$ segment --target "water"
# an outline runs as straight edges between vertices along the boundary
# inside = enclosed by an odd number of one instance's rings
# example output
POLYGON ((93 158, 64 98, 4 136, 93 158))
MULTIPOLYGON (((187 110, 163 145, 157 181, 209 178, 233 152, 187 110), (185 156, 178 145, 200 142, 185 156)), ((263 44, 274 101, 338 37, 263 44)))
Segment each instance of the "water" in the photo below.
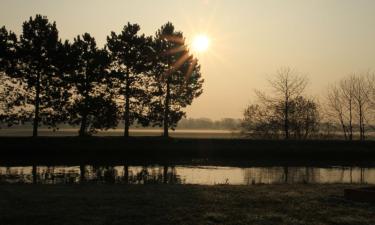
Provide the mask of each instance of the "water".
POLYGON ((127 184, 188 184, 211 185, 226 184, 235 185, 271 184, 294 183, 323 184, 337 183, 356 184, 375 184, 375 168, 345 167, 250 167, 247 168, 237 167, 197 166, 109 166, 82 165, 78 166, 21 166, 4 167, 0 166, 0 184, 20 183, 33 184, 68 184, 91 183, 96 184, 100 183, 127 184))

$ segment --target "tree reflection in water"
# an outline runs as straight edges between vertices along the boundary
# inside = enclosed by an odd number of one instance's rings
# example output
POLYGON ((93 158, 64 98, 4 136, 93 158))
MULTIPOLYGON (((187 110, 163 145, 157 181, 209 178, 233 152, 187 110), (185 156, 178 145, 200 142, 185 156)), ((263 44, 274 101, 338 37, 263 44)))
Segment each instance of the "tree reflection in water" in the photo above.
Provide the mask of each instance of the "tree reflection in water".
POLYGON ((203 166, 175 166, 171 165, 153 166, 133 166, 129 165, 115 166, 84 165, 74 166, 45 166, 31 165, 33 166, 13 167, 0 167, 0 183, 18 183, 41 184, 77 184, 81 183, 92 184, 98 183, 103 184, 202 184, 206 185, 215 184, 242 184, 246 185, 259 184, 294 183, 320 183, 324 184, 329 183, 375 184, 375 168, 345 167, 329 167, 325 168, 311 167, 252 167, 248 168, 203 166))

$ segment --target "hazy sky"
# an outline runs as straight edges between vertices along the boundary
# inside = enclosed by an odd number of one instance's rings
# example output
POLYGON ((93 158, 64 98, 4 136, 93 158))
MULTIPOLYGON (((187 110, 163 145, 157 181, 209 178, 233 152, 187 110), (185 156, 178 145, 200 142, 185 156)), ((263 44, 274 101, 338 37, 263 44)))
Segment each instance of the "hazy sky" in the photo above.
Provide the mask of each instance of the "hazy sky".
POLYGON ((52 21, 56 21, 62 39, 72 39, 77 35, 89 31, 95 38, 101 47, 105 44, 106 36, 112 31, 120 31, 126 22, 139 23, 144 33, 151 35, 163 24, 169 21, 173 22, 178 30, 182 30, 187 38, 192 38, 195 34, 206 33, 212 40, 208 52, 199 56, 205 81, 204 94, 187 109, 188 117, 209 117, 215 119, 230 117, 241 118, 244 107, 254 99, 253 90, 266 88, 266 81, 280 66, 289 66, 307 75, 310 81, 309 94, 316 96, 324 94, 328 84, 334 82, 352 72, 363 71, 375 68, 375 0, 220 0, 100 0, 0 0, 0 26, 4 25, 18 34, 20 33, 22 22, 38 13, 45 15, 52 21))

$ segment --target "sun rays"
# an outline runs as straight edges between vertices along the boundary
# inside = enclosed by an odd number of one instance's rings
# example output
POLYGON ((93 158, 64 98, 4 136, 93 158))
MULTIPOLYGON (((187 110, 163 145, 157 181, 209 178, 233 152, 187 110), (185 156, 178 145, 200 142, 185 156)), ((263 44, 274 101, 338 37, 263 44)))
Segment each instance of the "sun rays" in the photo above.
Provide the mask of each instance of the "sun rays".
POLYGON ((204 34, 197 34, 193 39, 192 43, 190 44, 192 52, 196 54, 200 54, 206 52, 208 49, 210 45, 210 41, 208 36, 204 34))

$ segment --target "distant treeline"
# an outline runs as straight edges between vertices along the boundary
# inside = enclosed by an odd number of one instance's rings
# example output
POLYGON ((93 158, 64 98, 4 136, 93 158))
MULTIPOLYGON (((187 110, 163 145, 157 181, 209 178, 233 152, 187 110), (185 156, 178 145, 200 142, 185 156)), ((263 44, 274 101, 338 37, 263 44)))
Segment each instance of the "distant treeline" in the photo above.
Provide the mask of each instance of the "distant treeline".
POLYGON ((23 23, 22 34, 18 36, 4 27, 0 28, 0 124, 14 125, 31 122, 33 126, 33 136, 38 136, 38 126, 45 126, 55 129, 60 125, 79 126, 79 136, 86 136, 94 133, 98 130, 105 130, 117 127, 120 122, 125 124, 124 136, 129 136, 129 128, 134 124, 139 124, 143 126, 164 127, 164 136, 168 136, 168 129, 176 127, 177 123, 185 116, 184 108, 192 103, 203 91, 202 86, 203 82, 198 61, 191 53, 182 32, 175 30, 173 24, 169 22, 164 25, 152 36, 146 36, 140 33, 140 25, 127 23, 120 33, 111 32, 107 37, 107 42, 103 48, 98 47, 94 37, 87 33, 78 36, 71 42, 67 40, 63 42, 59 37, 59 33, 55 22, 51 23, 45 16, 36 15, 23 23))
POLYGON ((240 129, 241 119, 226 118, 219 120, 214 120, 207 118, 195 118, 197 119, 191 118, 187 118, 189 119, 183 119, 178 123, 177 128, 180 129, 202 129, 223 130, 238 130, 240 129))

